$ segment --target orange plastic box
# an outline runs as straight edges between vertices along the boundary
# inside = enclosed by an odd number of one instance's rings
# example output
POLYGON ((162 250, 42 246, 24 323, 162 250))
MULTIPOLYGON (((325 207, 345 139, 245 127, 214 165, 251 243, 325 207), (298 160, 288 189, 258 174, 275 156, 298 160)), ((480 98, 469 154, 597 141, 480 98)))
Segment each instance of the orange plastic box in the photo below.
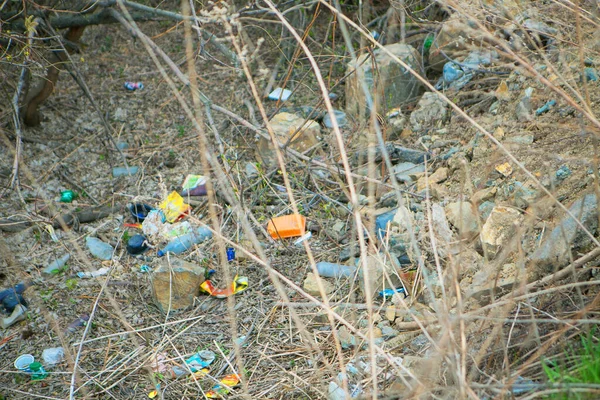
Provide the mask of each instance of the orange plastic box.
POLYGON ((305 231, 305 225, 306 221, 305 217, 299 214, 288 215, 274 218, 270 220, 267 226, 267 230, 273 239, 295 237, 304 235, 305 231))

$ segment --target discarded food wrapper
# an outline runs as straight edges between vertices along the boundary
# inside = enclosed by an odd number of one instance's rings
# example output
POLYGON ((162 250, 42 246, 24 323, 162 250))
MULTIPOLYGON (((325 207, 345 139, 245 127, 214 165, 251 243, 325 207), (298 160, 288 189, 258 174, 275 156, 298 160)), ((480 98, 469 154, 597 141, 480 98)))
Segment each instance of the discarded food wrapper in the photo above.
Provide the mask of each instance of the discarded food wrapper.
POLYGON ((128 81, 124 83, 124 88, 130 91, 134 91, 138 89, 140 89, 140 90, 144 88, 144 86, 142 82, 130 82, 128 81))
POLYGON ((310 231, 305 234, 301 236, 301 237, 294 241, 294 245, 296 246, 300 246, 303 242, 311 238, 312 236, 312 231, 311 233, 310 231))
POLYGON ((226 376, 220 380, 220 384, 216 385, 209 391, 205 394, 206 398, 220 398, 225 395, 229 393, 230 389, 238 385, 240 381, 239 375, 235 374, 231 374, 226 376))
POLYGON ((192 232, 192 228, 191 224, 187 221, 177 223, 169 224, 164 224, 159 232, 161 237, 165 239, 170 239, 178 237, 192 232))
POLYGON ((292 93, 291 91, 287 89, 283 89, 279 87, 275 89, 268 95, 268 99, 278 101, 276 100, 286 101, 288 100, 292 93))
POLYGON ((293 214, 289 215, 272 218, 267 225, 267 230, 273 239, 295 237, 301 236, 305 234, 305 227, 306 221, 305 217, 299 214, 293 214))
POLYGON ((161 203, 159 207, 164 213, 167 222, 174 222, 184 215, 188 213, 191 207, 184 202, 184 198, 175 191, 171 192, 166 200, 161 203))
POLYGON ((207 194, 206 181, 206 177, 199 175, 188 175, 185 179, 182 185, 182 196, 204 196, 207 194))
POLYGON ((160 390, 160 383, 157 383, 155 387, 156 387, 156 389, 152 391, 148 394, 148 397, 151 399, 155 398, 158 394, 158 390, 160 390))
POLYGON ((216 289, 210 280, 205 280, 200 286, 200 291, 215 297, 220 298, 225 298, 243 291, 248 287, 248 277, 239 277, 237 274, 230 286, 224 289, 216 289))
POLYGON ((209 350, 204 350, 195 354, 186 360, 185 361, 186 364, 193 373, 194 373, 210 366, 215 359, 216 356, 215 353, 209 350))
POLYGON ((149 237, 154 237, 158 235, 163 228, 166 221, 165 215, 162 210, 153 210, 150 211, 142 224, 142 230, 145 235, 149 237))
POLYGON ((167 371, 168 367, 166 364, 167 356, 165 353, 157 353, 156 355, 151 358, 151 363, 150 367, 154 372, 163 373, 167 371))

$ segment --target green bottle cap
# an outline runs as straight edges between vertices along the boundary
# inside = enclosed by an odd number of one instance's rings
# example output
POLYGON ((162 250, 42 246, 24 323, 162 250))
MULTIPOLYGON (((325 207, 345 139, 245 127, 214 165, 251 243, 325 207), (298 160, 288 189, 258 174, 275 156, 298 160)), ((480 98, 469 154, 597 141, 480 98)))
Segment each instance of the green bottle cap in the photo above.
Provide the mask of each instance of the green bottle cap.
POLYGON ((33 372, 39 371, 42 368, 42 364, 39 362, 34 362, 30 364, 29 367, 33 372))
POLYGON ((73 201, 77 196, 72 190, 68 190, 61 192, 60 202, 69 203, 73 201))

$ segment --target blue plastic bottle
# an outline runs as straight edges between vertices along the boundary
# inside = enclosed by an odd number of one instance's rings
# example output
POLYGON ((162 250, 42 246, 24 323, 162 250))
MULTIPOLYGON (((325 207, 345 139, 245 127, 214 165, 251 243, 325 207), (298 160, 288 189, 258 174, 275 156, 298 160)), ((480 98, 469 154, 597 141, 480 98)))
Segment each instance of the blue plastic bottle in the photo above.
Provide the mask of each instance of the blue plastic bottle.
POLYGON ((330 278, 350 277, 354 275, 356 271, 356 267, 338 264, 327 262, 317 262, 316 266, 320 276, 330 278))
POLYGON ((212 237, 212 231, 205 227, 200 227, 191 232, 186 234, 175 238, 168 243, 163 249, 158 251, 157 254, 160 258, 169 252, 175 254, 179 254, 190 249, 194 245, 206 240, 212 237))

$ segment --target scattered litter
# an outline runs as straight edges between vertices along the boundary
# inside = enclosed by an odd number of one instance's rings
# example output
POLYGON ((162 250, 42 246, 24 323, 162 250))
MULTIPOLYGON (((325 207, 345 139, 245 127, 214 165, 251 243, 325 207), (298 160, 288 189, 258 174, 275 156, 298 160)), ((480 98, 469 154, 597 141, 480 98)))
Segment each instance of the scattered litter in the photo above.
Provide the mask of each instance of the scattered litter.
POLYGON ((76 276, 77 275, 80 278, 95 278, 97 277, 106 275, 110 271, 110 267, 103 267, 95 271, 89 272, 77 272, 76 276))
POLYGON ((230 296, 241 292, 247 289, 248 285, 248 277, 240 277, 236 275, 233 280, 230 286, 224 289, 216 289, 210 280, 205 280, 200 286, 200 291, 208 294, 214 297, 219 298, 225 298, 230 296))
POLYGON ((507 162, 496 166, 495 169, 496 171, 502 175, 502 176, 507 177, 511 175, 513 171, 511 165, 507 162))
POLYGON ((75 332, 78 328, 86 325, 89 320, 89 315, 85 314, 83 314, 78 318, 74 321, 66 328, 65 333, 71 332, 71 333, 75 332))
POLYGON ((194 245, 199 243, 212 237, 212 231, 206 227, 200 227, 195 230, 186 234, 177 237, 170 241, 163 249, 158 251, 157 254, 160 258, 168 253, 179 254, 184 252, 193 247, 194 245))
POLYGON ((151 211, 155 210, 155 208, 150 206, 146 204, 141 203, 131 204, 130 202, 127 206, 135 222, 143 222, 151 211))
POLYGON ((97 258, 104 260, 111 260, 113 255, 114 249, 111 245, 104 242, 97 238, 88 236, 86 239, 86 244, 91 254, 97 258))
POLYGON ((306 221, 305 217, 299 214, 293 214, 284 216, 277 217, 270 220, 267 226, 267 230, 273 239, 295 237, 304 235, 305 231, 305 225, 306 221))
POLYGON ((134 91, 138 89, 141 90, 145 87, 144 86, 142 82, 130 82, 128 81, 124 83, 124 88, 130 91, 134 91))
POLYGON ((599 78, 597 73, 595 69, 590 67, 586 67, 584 71, 584 75, 587 81, 590 82, 594 82, 598 81, 599 78))
POLYGON ((41 380, 45 379, 48 375, 41 363, 37 362, 34 362, 29 365, 29 369, 31 370, 31 379, 32 381, 41 380))
POLYGON ((167 355, 164 353, 158 353, 151 357, 151 366, 150 364, 151 369, 155 372, 162 373, 166 372, 168 368, 165 362, 167 359, 167 355))
POLYGON ((268 99, 278 101, 276 100, 286 101, 288 100, 292 93, 291 91, 287 89, 283 89, 279 87, 275 89, 268 95, 268 99))
POLYGON ((65 190, 67 191, 62 191, 60 194, 60 202, 66 203, 70 203, 79 196, 73 191, 71 190, 65 190))
POLYGON ((404 294, 404 298, 408 298, 408 295, 403 287, 399 288, 393 289, 385 289, 381 291, 379 291, 379 297, 381 297, 385 299, 391 298, 394 294, 399 293, 400 293, 404 294))
POLYGON ((216 385, 209 391, 204 395, 208 398, 220 398, 225 395, 228 394, 231 389, 239 384, 240 380, 239 376, 236 374, 231 374, 226 376, 220 380, 220 384, 216 385))
POLYGON ((9 317, 0 319, 0 328, 5 329, 11 326, 17 322, 24 320, 26 316, 26 307, 21 304, 17 304, 14 308, 12 312, 9 317))
POLYGON ((149 248, 147 239, 145 236, 137 234, 131 237, 128 241, 126 247, 127 252, 131 255, 138 255, 144 253, 149 248))
POLYGON ((174 222, 181 218, 189 212, 191 208, 189 205, 184 202, 184 198, 176 192, 174 191, 168 195, 167 199, 162 202, 159 207, 164 213, 167 222, 174 222))
POLYGON ((113 177, 130 176, 136 175, 140 167, 136 166, 132 166, 128 168, 124 167, 114 167, 112 170, 113 177))
POLYGON ((557 181, 560 182, 569 177, 572 173, 572 172, 567 165, 563 165, 556 171, 555 176, 557 181))
POLYGON ((48 366, 53 366, 63 361, 65 356, 64 348, 60 347, 55 348, 48 348, 43 351, 42 356, 44 363, 48 366))
POLYGON ((158 235, 162 229, 166 221, 164 214, 161 210, 151 210, 145 218, 142 224, 142 230, 145 235, 149 237, 154 237, 158 235))
POLYGON ((210 366, 216 357, 215 353, 209 350, 203 350, 195 354, 186 360, 185 361, 186 364, 193 373, 201 370, 210 366))
POLYGON ((17 305, 27 306, 27 303, 23 297, 22 294, 26 289, 29 285, 29 284, 23 282, 16 285, 12 288, 7 289, 0 291, 0 301, 3 307, 7 313, 12 313, 17 305))
POLYGON ((14 363, 15 368, 20 371, 23 372, 27 373, 31 373, 30 365, 35 361, 35 359, 33 355, 29 354, 23 354, 16 359, 14 363))
POLYGON ((70 258, 70 254, 68 253, 50 263, 47 267, 42 270, 42 273, 51 275, 59 273, 64 266, 65 266, 67 262, 70 258))
POLYGON ((188 175, 185 179, 182 185, 182 196, 204 196, 207 194, 206 181, 206 177, 201 175, 188 175))
POLYGON ((352 266, 348 266, 334 263, 326 262, 318 262, 316 265, 318 273, 322 277, 331 278, 352 277, 356 272, 357 268, 352 266))
POLYGON ((44 227, 51 237, 52 241, 56 243, 57 242, 59 241, 53 226, 49 224, 44 224, 44 227))
POLYGON ((140 266, 140 272, 145 273, 150 273, 152 270, 153 269, 149 266, 145 264, 144 264, 140 266))
POLYGON ((549 101, 545 103, 542 107, 538 108, 535 113, 538 116, 549 111, 552 106, 556 105, 556 101, 554 100, 549 100, 549 101))
POLYGON ((226 249, 227 261, 231 261, 235 259, 235 249, 230 247, 229 247, 227 248, 226 249))
POLYGON ((311 238, 312 238, 312 232, 308 231, 310 232, 308 232, 300 237, 296 240, 295 240, 293 244, 296 246, 300 246, 303 242, 311 238))

